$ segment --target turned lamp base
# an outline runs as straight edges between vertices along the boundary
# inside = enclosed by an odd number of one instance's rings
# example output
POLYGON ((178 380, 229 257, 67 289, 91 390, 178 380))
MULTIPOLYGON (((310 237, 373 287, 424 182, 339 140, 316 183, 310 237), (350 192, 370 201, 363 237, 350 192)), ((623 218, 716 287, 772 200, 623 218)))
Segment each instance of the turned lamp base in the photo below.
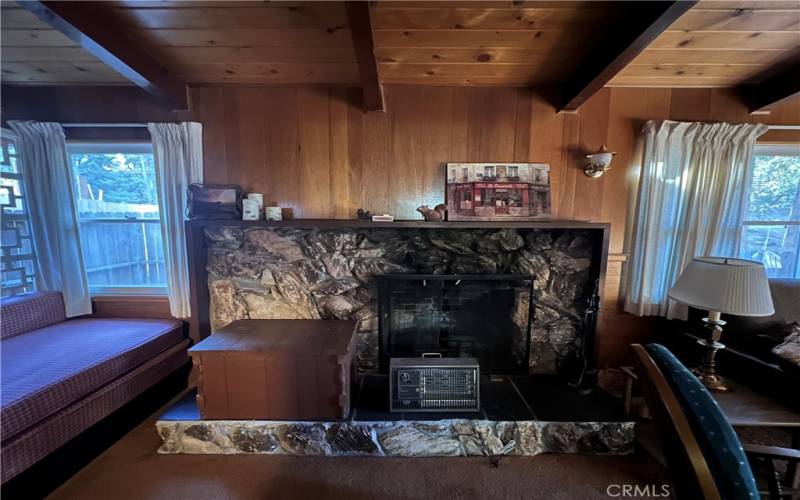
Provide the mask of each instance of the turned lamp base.
POLYGON ((709 317, 702 319, 706 324, 706 328, 710 329, 711 333, 709 339, 705 340, 698 340, 698 344, 705 346, 705 354, 700 366, 692 371, 705 386, 709 390, 713 392, 728 392, 731 390, 725 382, 724 378, 716 373, 716 355, 718 351, 725 348, 725 345, 719 342, 722 332, 722 328, 727 322, 720 320, 720 312, 709 311, 709 317))

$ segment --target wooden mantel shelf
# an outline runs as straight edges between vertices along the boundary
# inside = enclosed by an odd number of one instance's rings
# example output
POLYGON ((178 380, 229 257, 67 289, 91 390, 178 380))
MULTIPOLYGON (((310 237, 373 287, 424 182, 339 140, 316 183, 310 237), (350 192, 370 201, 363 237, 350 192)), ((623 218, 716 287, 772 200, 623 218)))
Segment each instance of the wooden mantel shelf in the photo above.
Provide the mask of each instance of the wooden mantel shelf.
POLYGON ((400 220, 392 222, 374 222, 365 220, 347 219, 291 219, 280 221, 248 221, 227 219, 229 220, 191 220, 186 223, 191 228, 220 227, 281 227, 311 229, 352 229, 375 228, 438 229, 442 228, 453 229, 489 229, 506 228, 567 229, 607 229, 611 226, 609 222, 579 221, 573 220, 531 221, 468 221, 428 222, 420 220, 400 220))

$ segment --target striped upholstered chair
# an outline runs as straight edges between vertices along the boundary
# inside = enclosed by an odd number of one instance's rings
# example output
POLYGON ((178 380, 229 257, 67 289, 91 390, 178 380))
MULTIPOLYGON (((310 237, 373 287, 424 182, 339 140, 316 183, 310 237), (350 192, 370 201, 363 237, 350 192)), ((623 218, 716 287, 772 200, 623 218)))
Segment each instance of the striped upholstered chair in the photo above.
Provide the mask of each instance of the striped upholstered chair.
POLYGON ((633 345, 642 378, 645 397, 657 424, 664 454, 677 499, 755 499, 761 497, 747 457, 768 464, 769 498, 780 499, 783 493, 774 472, 772 460, 800 460, 800 452, 795 450, 762 446, 743 446, 714 398, 691 372, 663 346, 654 343, 645 346, 633 345))

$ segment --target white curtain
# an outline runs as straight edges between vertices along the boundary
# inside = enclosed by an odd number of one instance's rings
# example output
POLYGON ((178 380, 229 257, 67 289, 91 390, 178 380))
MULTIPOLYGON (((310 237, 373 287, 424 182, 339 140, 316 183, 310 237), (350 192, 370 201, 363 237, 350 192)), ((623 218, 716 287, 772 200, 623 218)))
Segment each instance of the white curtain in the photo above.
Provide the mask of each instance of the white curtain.
POLYGON ((190 300, 189 272, 186 240, 184 227, 188 188, 191 183, 202 183, 203 178, 202 139, 202 124, 193 122, 182 123, 149 123, 148 128, 152 138, 156 169, 165 258, 165 265, 171 314, 176 318, 187 318, 191 316, 190 300))
POLYGON ((669 301, 667 292, 691 258, 702 255, 738 256, 747 191, 751 175, 751 163, 756 139, 767 130, 766 126, 757 124, 698 123, 667 121, 648 121, 644 128, 643 156, 628 277, 625 310, 636 315, 653 315, 685 318, 687 309, 669 301))
POLYGON ((30 215, 31 232, 37 264, 36 283, 38 289, 62 292, 68 317, 92 314, 91 301, 81 248, 80 239, 70 166, 63 129, 58 123, 44 123, 32 121, 10 121, 9 125, 16 132, 18 153, 30 215))

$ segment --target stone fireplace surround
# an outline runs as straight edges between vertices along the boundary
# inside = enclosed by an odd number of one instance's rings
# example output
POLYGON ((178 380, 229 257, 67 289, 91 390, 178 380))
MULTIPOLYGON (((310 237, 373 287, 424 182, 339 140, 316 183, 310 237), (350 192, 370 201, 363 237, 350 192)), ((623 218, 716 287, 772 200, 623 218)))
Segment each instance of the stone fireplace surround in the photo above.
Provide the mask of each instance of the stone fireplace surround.
POLYGON ((375 275, 397 273, 434 274, 521 274, 534 276, 534 312, 531 332, 530 373, 554 373, 563 361, 576 353, 587 295, 592 292, 595 281, 602 278, 606 224, 564 222, 468 223, 377 223, 354 221, 301 221, 242 223, 235 221, 197 221, 207 253, 204 257, 209 299, 209 320, 212 331, 236 319, 301 319, 331 318, 360 320, 357 344, 357 368, 363 372, 376 371, 378 358, 378 326, 375 275))
MULTIPOLYGON (((602 291, 609 224, 574 222, 427 223, 415 222, 375 223, 358 221, 298 220, 279 223, 224 221, 195 221, 188 223, 195 335, 205 335, 237 318, 356 318, 362 320, 358 335, 358 367, 368 373, 377 367, 377 331, 375 275, 393 273, 438 274, 524 274, 534 276, 535 313, 532 319, 530 372, 551 373, 576 350, 586 296, 597 280, 602 291)), ((417 457, 531 455, 542 453, 579 453, 624 454, 633 451, 634 422, 592 417, 593 398, 583 398, 581 414, 554 420, 467 419, 428 415, 415 419, 358 420, 354 412, 348 419, 327 422, 202 420, 190 393, 158 419, 156 426, 163 443, 159 453, 220 454, 278 454, 336 456, 417 457)))

